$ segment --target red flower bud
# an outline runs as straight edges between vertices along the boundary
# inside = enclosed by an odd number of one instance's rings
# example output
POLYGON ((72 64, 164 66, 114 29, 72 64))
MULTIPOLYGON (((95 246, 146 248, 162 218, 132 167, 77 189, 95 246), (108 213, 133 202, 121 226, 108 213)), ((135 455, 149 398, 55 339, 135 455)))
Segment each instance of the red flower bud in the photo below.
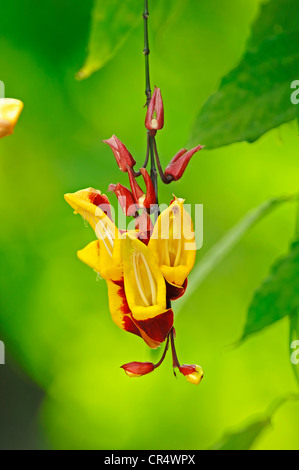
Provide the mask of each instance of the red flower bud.
POLYGON ((204 375, 202 367, 197 365, 183 365, 179 367, 180 372, 184 375, 189 382, 198 385, 201 381, 202 380, 204 375))
POLYGON ((132 363, 128 363, 121 366, 129 377, 139 377, 147 374, 153 371, 154 371, 154 364, 147 362, 141 363, 143 362, 130 362, 132 363))
POLYGON ((161 94, 161 90, 159 88, 155 87, 151 100, 149 104, 145 121, 145 127, 149 130, 153 130, 155 131, 163 128, 164 124, 164 110, 162 98, 161 94))
POLYGON ((153 229, 153 225, 150 217, 148 213, 144 210, 139 216, 135 218, 135 227, 138 232, 137 236, 139 240, 140 240, 146 245, 148 245, 153 229))
POLYGON ((141 168, 140 171, 142 175, 145 182, 146 188, 146 194, 145 198, 143 202, 143 206, 149 210, 150 206, 156 204, 156 198, 155 189, 152 181, 150 177, 150 176, 145 168, 141 168))
POLYGON ((156 202, 155 188, 154 187, 150 176, 145 168, 141 168, 140 171, 144 180, 146 187, 146 193, 141 189, 137 182, 132 169, 127 167, 132 193, 136 204, 141 208, 146 208, 147 210, 150 206, 155 204, 156 202))
POLYGON ((106 195, 102 194, 98 191, 94 190, 94 191, 90 193, 89 198, 91 203, 97 206, 112 220, 111 209, 110 203, 108 198, 106 195))
POLYGON ((133 168, 136 163, 132 156, 123 143, 114 135, 109 139, 107 140, 102 141, 105 143, 109 145, 113 152, 120 170, 124 172, 127 172, 127 165, 131 168, 133 168))
POLYGON ((117 185, 113 184, 110 184, 108 190, 115 193, 117 197, 119 203, 123 211, 126 216, 135 216, 136 212, 137 212, 138 208, 135 203, 133 196, 130 190, 124 186, 118 183, 117 185))
POLYGON ((199 145, 189 151, 185 149, 180 150, 172 159, 168 165, 165 170, 165 176, 170 177, 175 181, 179 180, 182 176, 190 160, 195 153, 204 148, 204 146, 199 145))
POLYGON ((138 184, 134 175, 133 170, 129 167, 127 167, 128 174, 131 188, 132 192, 134 198, 136 203, 138 204, 139 199, 144 197, 144 193, 138 184))

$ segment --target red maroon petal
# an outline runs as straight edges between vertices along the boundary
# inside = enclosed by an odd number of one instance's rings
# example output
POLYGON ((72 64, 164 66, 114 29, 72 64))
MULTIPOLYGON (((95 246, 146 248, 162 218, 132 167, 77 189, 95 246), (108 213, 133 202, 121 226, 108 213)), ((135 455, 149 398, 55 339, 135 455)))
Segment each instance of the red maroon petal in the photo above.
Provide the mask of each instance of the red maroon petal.
POLYGON ((186 280, 184 282, 183 286, 177 286, 166 282, 166 291, 167 299, 173 301, 178 299, 183 296, 187 288, 188 282, 187 277, 186 280))
POLYGON ((121 299, 122 301, 121 310, 122 312, 125 316, 123 322, 124 330, 131 333, 141 337, 140 331, 138 329, 130 317, 131 313, 130 309, 128 305, 124 287, 124 282, 125 281, 122 280, 118 281, 112 281, 113 283, 119 287, 117 294, 121 299))
POLYGON ((154 371, 154 364, 153 364, 149 362, 133 362, 122 365, 121 368, 122 368, 126 371, 132 374, 141 375, 145 375, 149 373, 154 371))
POLYGON ((160 343, 164 342, 173 325, 174 317, 172 309, 169 310, 153 318, 145 320, 138 321, 134 318, 135 323, 151 338, 155 341, 160 343))
POLYGON ((180 372, 184 375, 186 376, 195 372, 196 372, 196 366, 194 365, 183 365, 179 367, 180 372))

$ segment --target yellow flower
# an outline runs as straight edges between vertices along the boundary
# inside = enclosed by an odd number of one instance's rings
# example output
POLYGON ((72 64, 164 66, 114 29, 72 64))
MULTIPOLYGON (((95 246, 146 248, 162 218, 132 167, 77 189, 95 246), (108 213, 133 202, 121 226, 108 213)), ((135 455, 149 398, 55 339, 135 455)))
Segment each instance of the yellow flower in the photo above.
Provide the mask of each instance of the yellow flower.
MULTIPOLYGON (((140 224, 136 224, 137 229, 125 232, 118 229, 112 220, 110 204, 107 196, 92 188, 88 188, 64 196, 76 213, 80 215, 90 224, 98 239, 90 243, 83 249, 77 252, 79 259, 97 272, 107 283, 109 306, 112 319, 121 329, 141 337, 150 348, 157 348, 167 339, 165 349, 161 360, 156 364, 135 362, 123 365, 123 369, 130 376, 139 377, 152 371, 160 365, 164 359, 171 339, 173 359, 173 367, 178 367, 190 383, 200 383, 203 374, 200 366, 180 366, 175 351, 173 322, 174 318, 170 302, 183 294, 187 286, 187 277, 193 267, 195 259, 195 242, 192 220, 183 207, 184 201, 176 198, 171 204, 159 217, 154 228, 147 224, 151 237, 142 238, 143 230, 138 228, 140 224)), ((143 213, 149 218, 148 212, 143 213)), ((140 217, 137 213, 136 220, 140 217)))
POLYGON ((110 211, 109 200, 102 192, 89 188, 72 194, 66 194, 65 199, 73 208, 78 213, 92 226, 99 239, 88 244, 83 250, 78 251, 79 259, 96 271, 107 282, 110 313, 114 322, 121 328, 139 336, 152 348, 156 348, 164 341, 173 325, 173 311, 166 308, 166 288, 164 278, 152 253, 141 241, 136 238, 137 232, 128 233, 122 236, 108 215, 110 211))
POLYGON ((0 98, 0 138, 7 136, 13 133, 16 124, 23 108, 23 103, 17 99, 5 98, 0 98))
POLYGON ((187 381, 193 384, 198 385, 202 380, 204 376, 204 373, 202 367, 198 365, 183 365, 179 367, 180 372, 186 377, 187 381))
POLYGON ((184 200, 176 198, 169 207, 159 217, 155 225, 148 247, 155 255, 161 271, 164 277, 168 283, 177 286, 182 286, 193 267, 195 262, 196 253, 195 238, 192 220, 190 216, 184 208, 184 200))

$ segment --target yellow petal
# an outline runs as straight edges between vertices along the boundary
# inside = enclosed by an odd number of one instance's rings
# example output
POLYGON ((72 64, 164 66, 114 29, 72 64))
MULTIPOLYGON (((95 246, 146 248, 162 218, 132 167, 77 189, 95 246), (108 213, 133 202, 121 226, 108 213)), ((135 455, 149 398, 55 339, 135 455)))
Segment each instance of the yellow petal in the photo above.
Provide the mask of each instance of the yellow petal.
POLYGON ((128 234, 122 240, 122 255, 124 276, 125 290, 129 305, 135 320, 144 320, 155 317, 166 311, 166 287, 165 282, 155 258, 147 246, 146 246, 139 240, 128 234))
POLYGON ((198 385, 199 385, 203 378, 204 374, 202 367, 197 365, 196 367, 196 371, 186 376, 187 381, 193 384, 198 385))
POLYGON ((4 98, 0 98, 0 138, 4 137, 13 133, 14 129, 24 105, 22 102, 16 99, 4 98))
POLYGON ((91 201, 95 201, 95 196, 101 195, 101 192, 92 188, 88 188, 74 193, 69 193, 64 196, 69 205, 73 208, 76 214, 80 214, 91 226, 94 230, 98 238, 102 240, 109 255, 112 257, 113 255, 115 240, 120 238, 119 232, 115 225, 100 207, 91 201))
POLYGON ((151 338, 140 328, 139 328, 134 319, 127 301, 126 294, 124 288, 124 284, 123 280, 118 282, 108 281, 107 282, 108 289, 109 307, 112 318, 115 324, 125 331, 129 332, 141 337, 149 347, 155 349, 160 346, 161 343, 156 341, 151 338))
POLYGON ((183 204, 184 200, 176 198, 172 204, 160 215, 156 223, 148 246, 150 250, 154 253, 164 278, 170 283, 181 287, 195 264, 196 248, 194 230, 192 220, 190 216, 184 208, 183 204))
MULTIPOLYGON (((84 249, 80 250, 77 254, 80 260, 99 273, 102 278, 107 280, 111 279, 117 281, 121 279, 123 275, 122 270, 122 266, 120 258, 115 255, 111 257, 106 249, 105 243, 101 240, 96 240, 87 245, 84 249)), ((119 243, 119 241, 115 243, 119 243)))

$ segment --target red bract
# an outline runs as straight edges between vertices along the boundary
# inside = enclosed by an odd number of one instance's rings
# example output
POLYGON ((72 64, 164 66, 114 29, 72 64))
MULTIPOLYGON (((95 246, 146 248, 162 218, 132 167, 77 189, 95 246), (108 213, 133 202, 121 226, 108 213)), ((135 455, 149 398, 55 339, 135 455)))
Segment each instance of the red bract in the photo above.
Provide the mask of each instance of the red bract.
POLYGON ((171 178, 176 181, 180 179, 185 171, 186 168, 190 160, 195 153, 204 148, 203 146, 199 145, 198 146, 188 151, 185 149, 180 150, 172 159, 168 165, 165 170, 165 176, 171 178))
POLYGON ((157 204, 156 203, 156 198, 155 189, 151 179, 150 176, 145 168, 141 168, 140 171, 143 177, 146 187, 146 193, 145 198, 143 202, 143 206, 147 209, 149 209, 151 205, 157 204))
POLYGON ((127 165, 131 168, 133 168, 136 163, 131 154, 127 149, 125 145, 114 135, 109 139, 107 140, 102 141, 105 143, 109 145, 112 150, 115 157, 118 165, 121 171, 126 172, 127 172, 127 165))
POLYGON ((155 87, 153 95, 149 104, 146 116, 145 123, 145 127, 149 130, 157 131, 163 128, 164 124, 164 111, 163 102, 161 94, 161 90, 159 88, 155 87))
POLYGON ((135 227, 138 232, 137 233, 138 239, 140 239, 143 243, 147 245, 150 239, 153 229, 153 225, 151 219, 149 215, 146 211, 142 211, 142 213, 135 218, 135 227))
POLYGON ((153 364, 149 362, 132 362, 130 363, 124 364, 124 365, 120 367, 123 368, 127 375, 131 377, 139 377, 147 374, 153 371, 154 371, 154 364, 153 364))
POLYGON ((137 212, 138 208, 135 203, 134 199, 130 190, 124 186, 118 183, 117 185, 113 184, 110 184, 107 191, 114 192, 116 195, 119 203, 123 211, 126 216, 135 216, 137 212))
POLYGON ((135 216, 138 209, 148 209, 156 203, 156 197, 154 187, 150 177, 146 169, 142 168, 140 171, 142 175, 145 182, 146 188, 146 193, 141 189, 136 180, 133 170, 128 166, 127 167, 131 189, 131 191, 127 188, 123 186, 118 183, 117 185, 111 184, 107 190, 111 191, 115 193, 122 208, 126 216, 135 216))

